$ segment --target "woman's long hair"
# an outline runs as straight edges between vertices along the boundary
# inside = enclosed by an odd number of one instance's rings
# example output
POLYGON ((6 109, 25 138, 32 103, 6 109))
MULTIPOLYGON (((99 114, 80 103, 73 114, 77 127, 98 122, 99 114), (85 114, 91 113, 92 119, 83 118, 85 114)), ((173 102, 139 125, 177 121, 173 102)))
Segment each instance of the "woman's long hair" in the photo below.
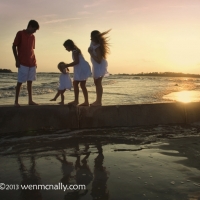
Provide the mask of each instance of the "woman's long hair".
POLYGON ((81 53, 81 51, 75 44, 72 40, 69 39, 65 41, 63 45, 65 48, 66 46, 70 47, 71 50, 75 50, 73 49, 77 50, 79 50, 77 51, 81 53))
POLYGON ((100 48, 101 52, 103 58, 106 58, 107 54, 111 53, 110 52, 109 43, 108 44, 109 37, 104 35, 108 34, 111 30, 111 29, 109 30, 101 33, 97 30, 95 30, 91 32, 91 37, 96 43, 100 44, 100 48))

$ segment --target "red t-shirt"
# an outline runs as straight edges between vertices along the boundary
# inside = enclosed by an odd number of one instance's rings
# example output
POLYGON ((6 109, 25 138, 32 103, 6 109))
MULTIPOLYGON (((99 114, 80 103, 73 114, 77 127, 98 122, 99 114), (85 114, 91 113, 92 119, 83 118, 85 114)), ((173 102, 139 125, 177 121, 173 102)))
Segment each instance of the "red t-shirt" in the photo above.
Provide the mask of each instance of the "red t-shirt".
POLYGON ((17 46, 18 56, 20 64, 25 66, 30 67, 36 66, 36 60, 34 52, 35 46, 35 36, 32 34, 28 34, 26 30, 22 30, 22 31, 17 32, 16 36, 14 40, 13 44, 17 46))

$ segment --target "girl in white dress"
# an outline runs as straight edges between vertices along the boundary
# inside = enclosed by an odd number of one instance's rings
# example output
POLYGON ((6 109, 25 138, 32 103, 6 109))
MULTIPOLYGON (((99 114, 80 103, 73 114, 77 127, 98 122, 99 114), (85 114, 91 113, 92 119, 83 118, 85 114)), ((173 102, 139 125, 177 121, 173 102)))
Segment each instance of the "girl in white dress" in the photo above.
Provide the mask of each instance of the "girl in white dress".
POLYGON ((105 37, 105 35, 111 30, 101 33, 97 30, 95 30, 91 32, 91 44, 89 48, 88 47, 88 51, 91 57, 92 67, 92 69, 94 81, 96 88, 96 101, 93 103, 89 105, 94 106, 101 106, 102 104, 102 95, 103 93, 102 80, 104 76, 108 76, 109 74, 107 71, 107 65, 106 57, 107 55, 110 51, 108 43, 108 37, 105 37))
POLYGON ((68 52, 72 51, 72 56, 73 62, 69 64, 65 64, 65 67, 74 67, 74 81, 73 81, 75 100, 69 103, 69 104, 82 106, 89 106, 88 96, 88 92, 86 86, 86 81, 91 75, 91 69, 89 64, 84 58, 82 54, 80 49, 75 45, 73 41, 68 39, 68 40, 65 41, 63 45, 66 49, 68 52), (79 104, 79 83, 83 93, 84 97, 84 102, 81 104, 79 104))
POLYGON ((60 105, 64 105, 64 93, 67 89, 70 90, 71 90, 72 86, 72 82, 70 77, 69 74, 69 70, 67 67, 65 70, 65 64, 64 62, 60 62, 58 65, 58 69, 59 69, 61 73, 59 79, 59 85, 58 90, 54 98, 49 101, 56 101, 56 100, 61 94, 61 102, 59 102, 60 105))

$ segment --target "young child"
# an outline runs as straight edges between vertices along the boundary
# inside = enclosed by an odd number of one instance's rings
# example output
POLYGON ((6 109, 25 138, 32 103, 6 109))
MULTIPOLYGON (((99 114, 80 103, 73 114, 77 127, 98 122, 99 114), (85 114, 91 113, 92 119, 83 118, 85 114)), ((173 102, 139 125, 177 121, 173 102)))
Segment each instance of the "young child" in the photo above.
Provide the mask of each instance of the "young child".
POLYGON ((110 51, 108 43, 108 37, 105 37, 105 35, 111 30, 101 33, 97 30, 95 30, 91 32, 91 44, 89 48, 88 47, 88 51, 91 57, 92 67, 93 76, 96 89, 96 101, 89 105, 94 106, 101 106, 102 104, 102 98, 103 92, 102 81, 103 77, 108 75, 109 74, 107 71, 107 65, 106 57, 107 55, 110 51))
POLYGON ((39 31, 39 26, 38 22, 34 20, 30 20, 26 29, 21 31, 18 31, 14 40, 12 48, 16 63, 16 67, 18 68, 18 80, 16 88, 15 101, 14 105, 16 106, 20 106, 18 102, 18 99, 22 83, 27 82, 28 98, 28 104, 31 105, 39 105, 33 101, 32 98, 32 81, 36 80, 36 69, 37 67, 36 60, 34 52, 35 46, 35 36, 33 35, 38 29, 39 31))
POLYGON ((64 62, 60 62, 58 65, 58 69, 60 70, 61 74, 59 78, 59 85, 58 90, 54 98, 49 101, 56 101, 56 100, 61 94, 61 102, 59 102, 60 105, 64 105, 64 91, 65 93, 66 89, 71 90, 72 86, 72 82, 70 77, 69 75, 69 71, 67 67, 65 70, 65 64, 64 62))
POLYGON ((91 69, 89 64, 84 58, 82 54, 80 49, 76 46, 72 40, 69 39, 65 41, 63 45, 66 49, 68 52, 72 51, 72 56, 73 62, 69 64, 65 64, 65 67, 74 67, 74 81, 73 81, 75 100, 69 103, 69 104, 74 105, 85 106, 89 106, 88 96, 88 92, 86 86, 86 81, 89 76, 91 76, 91 69), (84 97, 84 102, 81 104, 79 104, 79 83, 83 93, 84 97))

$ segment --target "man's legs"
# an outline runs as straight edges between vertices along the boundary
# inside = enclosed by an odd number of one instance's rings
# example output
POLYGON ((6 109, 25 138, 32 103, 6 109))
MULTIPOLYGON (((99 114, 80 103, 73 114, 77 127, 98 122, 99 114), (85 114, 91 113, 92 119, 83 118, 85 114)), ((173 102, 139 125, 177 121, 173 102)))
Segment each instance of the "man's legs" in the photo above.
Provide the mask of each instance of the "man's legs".
POLYGON ((16 87, 15 90, 16 88, 15 97, 15 101, 14 105, 16 106, 20 106, 18 102, 19 95, 22 83, 18 82, 17 83, 16 87))
POLYGON ((31 105, 39 105, 33 101, 32 98, 32 81, 36 80, 36 67, 28 67, 28 71, 27 82, 28 98, 28 104, 31 105))
POLYGON ((32 97, 32 81, 27 81, 27 85, 28 95, 28 104, 31 105, 39 105, 37 103, 33 102, 32 97))

